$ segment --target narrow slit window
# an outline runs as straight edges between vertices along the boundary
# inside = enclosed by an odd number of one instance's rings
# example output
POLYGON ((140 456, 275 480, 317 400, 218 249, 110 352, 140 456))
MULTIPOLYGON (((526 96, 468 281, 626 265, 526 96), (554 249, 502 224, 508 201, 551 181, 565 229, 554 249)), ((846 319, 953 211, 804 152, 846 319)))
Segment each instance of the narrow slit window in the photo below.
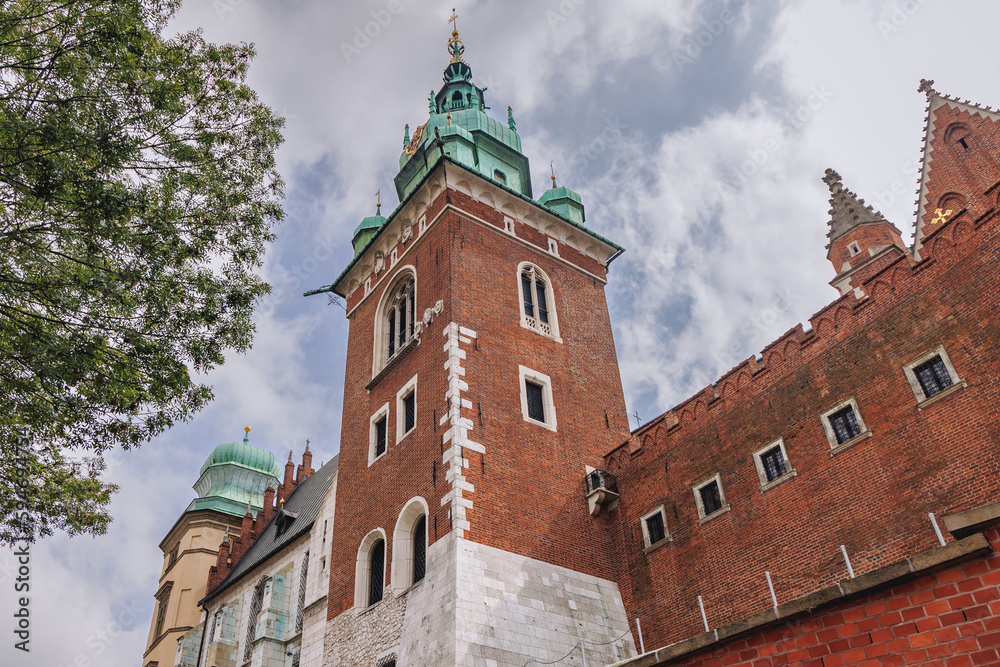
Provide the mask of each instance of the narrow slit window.
POLYGON ((415 392, 412 392, 403 399, 404 407, 404 433, 407 433, 413 429, 415 425, 415 392))
POLYGON ((369 606, 373 605, 381 601, 383 597, 384 571, 385 561, 385 540, 380 540, 371 548, 370 563, 370 581, 368 602, 369 606))
POLYGON ((386 452, 387 429, 387 417, 383 417, 375 423, 375 457, 380 456, 386 452))
POLYGON ((426 516, 422 516, 418 521, 414 529, 413 539, 414 543, 413 564, 413 583, 420 581, 425 577, 426 571, 426 516))
POLYGON ((929 398, 953 385, 952 379, 945 363, 941 357, 938 356, 925 363, 913 369, 913 371, 924 393, 925 397, 929 398))
POLYGON ((543 397, 543 390, 542 386, 528 380, 525 380, 525 387, 529 418, 541 422, 545 422, 545 415, 543 397))
POLYGON ((541 322, 547 323, 549 322, 548 313, 545 290, 546 289, 545 284, 541 281, 536 279, 535 285, 538 304, 538 315, 541 322))
POLYGON ((524 314, 529 317, 534 317, 534 308, 532 290, 532 281, 529 273, 523 273, 521 277, 524 306, 524 314))
POLYGON ((830 425, 834 432, 838 445, 846 442, 860 435, 861 431, 857 418, 854 412, 853 406, 847 406, 829 417, 830 425))

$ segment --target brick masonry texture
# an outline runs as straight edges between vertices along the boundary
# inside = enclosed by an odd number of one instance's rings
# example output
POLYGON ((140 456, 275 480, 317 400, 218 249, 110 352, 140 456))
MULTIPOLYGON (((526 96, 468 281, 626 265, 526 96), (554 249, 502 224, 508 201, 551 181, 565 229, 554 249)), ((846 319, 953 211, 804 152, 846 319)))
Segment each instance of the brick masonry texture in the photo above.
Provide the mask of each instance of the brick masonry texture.
MULTIPOLYGON (((838 667, 842 665, 899 666, 916 664, 946 667, 966 667, 1000 662, 1000 555, 993 553, 845 603, 826 607, 803 620, 792 621, 736 640, 708 652, 658 664, 665 665, 713 667, 776 667, 780 665, 802 665, 806 667, 838 667)), ((986 534, 996 552, 1000 549, 1000 531, 991 528, 986 534)))
MULTIPOLYGON (((646 647, 663 646, 704 632, 697 597, 702 595, 710 627, 720 627, 772 607, 764 571, 771 572, 779 604, 794 599, 848 577, 839 546, 844 544, 858 575, 930 549, 937 541, 927 513, 952 514, 995 501, 1000 477, 1000 331, 996 314, 1000 299, 1000 222, 998 204, 1000 134, 996 121, 946 103, 937 110, 929 151, 928 200, 931 213, 944 196, 957 196, 968 204, 943 223, 931 224, 927 215, 919 262, 902 255, 864 276, 862 299, 848 293, 812 317, 809 332, 798 326, 707 388, 640 430, 606 457, 606 467, 617 476, 622 495, 614 529, 620 588, 630 617, 641 617, 646 647), (966 387, 922 410, 904 375, 903 366, 943 344, 966 387), (848 398, 854 398, 872 436, 833 454, 819 416, 848 398), (751 453, 782 437, 797 475, 762 493, 751 453), (699 526, 691 486, 718 472, 731 510, 699 526), (665 506, 670 540, 644 554, 640 517, 661 504, 665 506), (946 143, 946 135, 956 122, 970 126, 969 150, 946 143)), ((814 624, 757 637, 744 658, 729 653, 721 664, 747 663, 778 646, 805 649, 792 663, 828 655, 833 632, 854 652, 844 659, 851 665, 866 657, 884 661, 914 635, 921 637, 905 651, 926 651, 953 641, 988 653, 994 646, 980 644, 988 631, 981 616, 949 624, 938 639, 939 618, 957 604, 936 581, 926 602, 935 606, 893 636, 875 641, 876 628, 855 632, 855 624, 833 615, 819 648, 799 644, 821 630, 814 624), (864 653, 886 649, 881 657, 864 653)), ((972 586, 965 600, 971 605, 980 580, 973 577, 955 586, 972 586)), ((996 618, 984 601, 975 612, 996 618)))

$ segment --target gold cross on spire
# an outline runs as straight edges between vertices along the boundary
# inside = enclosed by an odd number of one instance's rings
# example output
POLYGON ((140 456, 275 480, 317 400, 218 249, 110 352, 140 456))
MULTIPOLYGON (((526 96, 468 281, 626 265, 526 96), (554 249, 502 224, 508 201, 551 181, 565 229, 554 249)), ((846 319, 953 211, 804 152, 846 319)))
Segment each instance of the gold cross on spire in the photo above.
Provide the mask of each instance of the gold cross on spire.
POLYGON ((464 45, 459 36, 459 32, 457 28, 457 12, 455 8, 453 8, 453 13, 448 22, 456 24, 449 40, 449 52, 452 56, 452 63, 463 62, 462 55, 464 52, 464 45))

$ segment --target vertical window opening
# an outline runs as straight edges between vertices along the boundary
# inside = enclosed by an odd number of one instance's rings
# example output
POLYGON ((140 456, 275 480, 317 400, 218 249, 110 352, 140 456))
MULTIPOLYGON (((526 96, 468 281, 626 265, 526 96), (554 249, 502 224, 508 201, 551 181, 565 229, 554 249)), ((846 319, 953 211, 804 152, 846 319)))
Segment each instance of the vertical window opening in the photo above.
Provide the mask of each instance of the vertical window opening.
POLYGON ((761 462, 764 469, 766 481, 771 482, 785 475, 787 471, 784 456, 780 447, 775 447, 761 455, 761 462))
POLYGON ((375 427, 376 431, 375 436, 375 456, 378 457, 385 453, 386 449, 387 431, 387 417, 383 417, 377 421, 375 427))
POLYGON ((533 298, 531 286, 531 278, 528 272, 522 274, 521 278, 522 282, 522 288, 524 304, 524 314, 529 317, 534 317, 534 311, 533 298))
POLYGON ((413 564, 413 583, 420 581, 425 577, 426 571, 426 516, 422 516, 418 521, 414 529, 413 539, 414 543, 413 564))
POLYGON ((543 397, 543 387, 528 380, 525 380, 525 384, 528 412, 528 416, 532 419, 541 422, 545 422, 545 417, 543 397))
POLYGON ((701 498, 704 515, 708 516, 716 512, 722 508, 721 496, 719 486, 717 482, 713 481, 700 488, 699 493, 701 498))
POLYGON ((655 544, 666 538, 663 516, 662 513, 658 512, 646 519, 646 526, 650 545, 655 544))
POLYGON ((541 281, 536 279, 535 285, 536 289, 538 304, 539 318, 542 322, 547 323, 549 322, 545 291, 545 284, 541 281))
POLYGON ((412 392, 404 398, 404 409, 405 413, 404 424, 404 432, 408 432, 414 428, 415 424, 415 392, 412 392))
POLYGON ((370 558, 370 576, 369 595, 368 602, 369 606, 373 605, 381 601, 383 597, 384 570, 385 560, 385 540, 379 540, 372 548, 370 558))
POLYGON ((861 430, 852 406, 848 406, 829 417, 831 426, 834 432, 838 445, 846 442, 861 434, 861 430))

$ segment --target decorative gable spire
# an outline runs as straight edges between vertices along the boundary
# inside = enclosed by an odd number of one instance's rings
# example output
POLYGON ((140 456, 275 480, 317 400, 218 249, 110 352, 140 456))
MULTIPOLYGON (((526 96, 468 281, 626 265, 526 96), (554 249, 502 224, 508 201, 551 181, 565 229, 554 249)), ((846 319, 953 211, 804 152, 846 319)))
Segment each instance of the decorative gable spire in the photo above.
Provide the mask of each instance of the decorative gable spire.
POLYGON ((919 86, 918 91, 920 93, 926 93, 928 97, 930 97, 937 94, 937 92, 934 88, 934 80, 922 79, 919 86))
POLYGON ((842 236, 856 227, 863 224, 884 221, 884 217, 852 191, 844 187, 839 173, 832 169, 827 169, 823 180, 831 190, 829 231, 828 237, 833 240, 842 236))

